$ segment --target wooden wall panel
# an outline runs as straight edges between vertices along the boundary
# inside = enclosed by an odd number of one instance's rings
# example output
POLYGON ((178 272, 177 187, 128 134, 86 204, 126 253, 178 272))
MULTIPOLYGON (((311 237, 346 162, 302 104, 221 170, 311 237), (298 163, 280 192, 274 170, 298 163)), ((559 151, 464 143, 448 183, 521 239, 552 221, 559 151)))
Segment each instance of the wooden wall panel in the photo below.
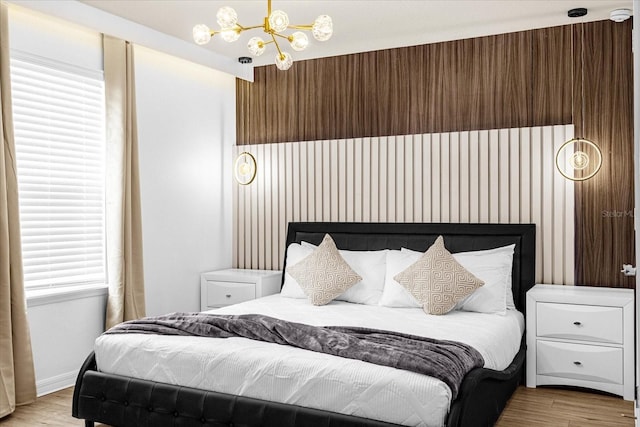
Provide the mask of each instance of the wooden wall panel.
POLYGON ((520 127, 530 122, 532 103, 532 43, 534 32, 528 31, 474 39, 385 50, 299 62, 284 74, 272 66, 256 67, 254 83, 237 80, 238 118, 237 145, 293 141, 323 140, 373 136, 402 135, 480 129, 520 127))
MULTIPOLYGON (((375 137, 411 135, 414 140, 424 135, 473 130, 531 127, 574 123, 577 133, 598 143, 604 152, 604 164, 600 173, 591 180, 575 185, 575 282, 588 285, 634 287, 634 281, 619 274, 622 263, 634 263, 633 224, 633 132, 631 20, 620 23, 602 21, 447 42, 298 62, 286 73, 273 66, 256 67, 255 83, 237 80, 237 145, 305 141, 356 139, 360 152, 353 157, 372 173, 380 174, 377 180, 362 183, 361 203, 376 207, 358 212, 363 222, 390 219, 386 211, 376 209, 388 203, 387 196, 373 191, 386 189, 389 173, 397 186, 397 169, 404 164, 396 151, 392 152, 396 161, 391 170, 384 164, 366 163, 384 159, 390 152, 380 152, 377 144, 389 144, 375 137), (584 28, 584 116, 582 112, 582 52, 584 28)), ((421 205, 421 200, 413 198, 414 221, 432 221, 444 218, 474 221, 505 220, 506 207, 496 204, 487 190, 496 179, 505 188, 516 176, 505 168, 492 175, 478 168, 469 156, 469 168, 458 173, 475 179, 468 189, 463 182, 458 192, 469 195, 469 206, 452 216, 445 211, 421 205)), ((413 143, 426 163, 445 149, 457 150, 456 142, 438 140, 428 145, 413 143)), ((307 208, 314 210, 316 220, 321 220, 324 212, 322 188, 323 170, 319 169, 312 178, 317 185, 307 208)), ((434 176, 440 165, 421 171, 422 181, 413 180, 413 190, 429 196, 441 189, 428 187, 439 178, 434 176)), ((511 161, 519 157, 521 170, 526 170, 528 161, 547 161, 551 158, 547 152, 533 153, 535 159, 527 159, 522 146, 508 151, 511 161)), ((470 145, 470 156, 475 149, 480 159, 495 162, 499 160, 490 156, 488 143, 481 134, 477 145, 470 145)), ((535 212, 525 209, 534 198, 520 200, 521 218, 534 220, 535 212)), ((394 203, 404 200, 403 216, 410 207, 402 194, 394 203)), ((509 207, 509 221, 515 221, 514 215, 509 207)), ((520 139, 520 144, 529 144, 526 136, 520 139)), ((311 156, 323 155, 321 151, 312 151, 311 156)), ((405 157, 408 147, 402 143, 405 157)))
POLYGON ((284 250, 277 229, 284 235, 288 221, 352 221, 357 220, 387 222, 509 222, 518 223, 521 216, 537 224, 538 237, 537 280, 560 284, 574 284, 574 218, 564 214, 574 210, 573 197, 564 197, 573 190, 573 183, 566 180, 546 161, 565 140, 573 136, 573 125, 549 127, 470 131, 430 134, 321 141, 237 146, 234 154, 249 150, 257 159, 258 170, 255 182, 248 186, 233 185, 240 204, 234 217, 234 229, 239 230, 235 240, 234 259, 238 268, 278 269, 282 267, 284 250), (319 217, 305 208, 312 193, 321 193, 319 217), (478 186, 478 175, 483 176, 482 195, 483 203, 478 204, 472 196, 476 191, 462 190, 478 186), (272 215, 263 213, 270 199, 285 200, 278 211, 272 215), (535 161, 512 162, 512 147, 519 147, 514 156, 520 156, 520 147, 529 147, 523 156, 535 161), (284 184, 270 178, 284 174, 286 178, 284 184), (356 147, 369 147, 365 154, 356 154, 356 147), (422 207, 416 216, 413 207, 417 203, 422 207), (299 153, 315 153, 313 158, 299 153), (321 179, 313 181, 321 170, 321 179), (284 151, 285 163, 279 161, 284 151), (477 165, 472 173, 469 164, 477 165))
POLYGON ((532 106, 528 123, 538 123, 555 124, 572 123, 572 104, 573 100, 572 73, 578 71, 579 62, 573 66, 572 57, 577 58, 574 54, 578 49, 573 44, 572 34, 574 33, 571 26, 561 26, 532 31, 532 44, 531 48, 532 66, 530 81, 532 86, 531 95, 532 106))
MULTIPOLYGON (((633 163, 633 67, 631 60, 632 42, 630 33, 622 26, 613 25, 605 20, 584 26, 584 118, 581 111, 580 103, 576 101, 576 135, 584 125, 584 136, 598 143, 603 153, 603 167, 596 176, 576 186, 576 219, 578 223, 576 247, 577 273, 583 283, 596 286, 614 286, 634 287, 635 278, 622 276, 619 272, 623 263, 635 264, 633 218, 634 194, 633 163)), ((581 46, 582 26, 576 26, 574 34, 575 45, 581 46)), ((576 51, 576 68, 579 72, 580 51, 576 51)), ((579 101, 581 92, 574 94, 579 101)), ((580 81, 580 75, 576 72, 576 80, 580 81)))

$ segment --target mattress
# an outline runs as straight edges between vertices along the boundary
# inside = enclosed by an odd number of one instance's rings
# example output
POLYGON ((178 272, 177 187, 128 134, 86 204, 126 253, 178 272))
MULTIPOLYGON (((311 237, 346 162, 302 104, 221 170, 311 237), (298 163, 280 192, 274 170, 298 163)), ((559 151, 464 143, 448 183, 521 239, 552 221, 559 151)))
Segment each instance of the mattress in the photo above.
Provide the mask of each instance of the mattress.
MULTIPOLYGON (((240 338, 223 339, 132 334, 103 335, 96 340, 95 351, 98 369, 102 372, 320 409, 409 426, 444 426, 451 401, 451 391, 444 382, 425 375, 275 344, 240 338)), ((318 307, 303 299, 284 298, 278 294, 211 311, 220 314, 242 314, 257 313, 297 322, 321 326, 357 326, 395 331, 441 339, 457 340, 471 345, 481 353, 485 361, 485 368, 503 370, 508 366, 518 351, 524 329, 524 316, 517 311, 509 310, 506 315, 500 315, 455 311, 443 316, 428 316, 419 308, 391 308, 334 301, 327 305, 318 307)))

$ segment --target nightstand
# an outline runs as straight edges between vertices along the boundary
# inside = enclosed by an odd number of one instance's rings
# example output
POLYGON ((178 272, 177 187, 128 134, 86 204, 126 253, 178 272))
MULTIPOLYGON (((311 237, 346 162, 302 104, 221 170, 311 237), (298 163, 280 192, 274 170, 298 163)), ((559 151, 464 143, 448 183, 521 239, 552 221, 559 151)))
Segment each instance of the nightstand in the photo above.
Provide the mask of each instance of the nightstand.
POLYGON ((583 387, 620 395, 626 400, 634 400, 634 291, 629 289, 551 285, 536 285, 527 294, 526 303, 527 317, 526 321, 527 335, 527 387, 534 387, 542 385, 563 385, 583 387))
POLYGON ((281 271, 265 270, 235 269, 226 269, 207 272, 201 274, 201 309, 202 311, 238 303, 277 293, 280 291, 282 276, 281 271))

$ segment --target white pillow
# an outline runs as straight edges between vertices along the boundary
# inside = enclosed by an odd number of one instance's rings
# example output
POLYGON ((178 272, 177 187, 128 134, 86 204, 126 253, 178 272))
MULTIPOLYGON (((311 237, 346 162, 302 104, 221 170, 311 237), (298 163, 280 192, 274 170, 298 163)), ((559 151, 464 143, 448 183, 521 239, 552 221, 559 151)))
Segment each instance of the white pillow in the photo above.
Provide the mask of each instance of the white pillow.
MULTIPOLYGON (((512 287, 512 277, 513 257, 515 246, 515 244, 505 246, 487 250, 468 252, 464 252, 453 254, 454 257, 472 255, 484 258, 479 262, 484 262, 488 265, 503 269, 503 275, 506 298, 506 305, 507 309, 516 310, 512 287), (508 258, 501 258, 502 255, 506 256, 508 258)), ((466 266, 463 261, 457 259, 461 264, 471 271, 471 267, 466 266)))
POLYGON ((383 292, 378 305, 390 307, 414 307, 418 308, 422 306, 405 288, 394 279, 394 277, 405 270, 420 259, 423 253, 414 251, 388 250, 386 258, 386 265, 385 282, 383 292))
MULTIPOLYGON (((349 265, 363 280, 357 283, 335 299, 355 303, 371 305, 378 305, 385 286, 386 256, 388 250, 368 251, 361 251, 339 250, 340 254, 349 265)), ((313 252, 317 246, 303 241, 302 244, 291 244, 287 251, 286 266, 292 266, 313 252)), ((285 271, 285 282, 281 292, 282 296, 294 298, 307 298, 297 282, 285 271)))
MULTIPOLYGON (((486 283, 468 297, 456 305, 456 309, 488 313, 505 313, 509 303, 509 296, 513 308, 513 296, 511 290, 511 275, 514 245, 482 251, 466 252, 451 254, 465 269, 486 283)), ((380 305, 392 307, 420 307, 420 305, 406 289, 393 279, 394 276, 419 259, 424 253, 404 248, 400 251, 389 251, 387 258, 387 272, 385 276, 385 287, 380 301, 380 305)))
POLYGON ((485 313, 492 313, 505 314, 507 307, 507 292, 511 293, 511 273, 514 244, 511 249, 511 253, 499 252, 493 252, 488 254, 483 251, 460 253, 453 254, 453 257, 463 266, 477 277, 484 281, 485 285, 478 289, 466 298, 461 301, 457 304, 455 309, 485 313))
MULTIPOLYGON (((298 243, 293 243, 288 246, 286 254, 286 266, 290 267, 298 263, 315 251, 314 248, 308 247, 304 247, 298 243)), ((284 283, 280 294, 285 297, 305 299, 306 296, 299 284, 297 282, 285 269, 284 283)))

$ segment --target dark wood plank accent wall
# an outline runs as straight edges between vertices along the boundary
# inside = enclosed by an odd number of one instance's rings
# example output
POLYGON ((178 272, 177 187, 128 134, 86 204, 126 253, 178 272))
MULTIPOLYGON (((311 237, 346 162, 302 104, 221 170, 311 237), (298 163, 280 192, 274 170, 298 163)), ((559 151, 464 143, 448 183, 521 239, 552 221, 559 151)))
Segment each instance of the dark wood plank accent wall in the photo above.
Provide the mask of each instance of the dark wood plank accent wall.
MULTIPOLYGON (((634 287, 635 278, 624 277, 619 271, 623 263, 635 264, 633 217, 634 200, 633 157, 633 77, 631 23, 627 21, 625 26, 619 26, 609 21, 600 21, 584 26, 584 118, 582 112, 580 81, 580 56, 575 54, 576 80, 574 86, 576 102, 574 106, 576 132, 577 136, 584 124, 584 136, 599 144, 603 154, 603 167, 595 177, 576 186, 576 270, 581 282, 588 285, 634 287)), ((581 46, 582 30, 578 26, 574 35, 575 46, 581 46)))
POLYGON ((631 38, 632 20, 617 24, 609 20, 470 39, 297 62, 285 73, 273 66, 256 67, 254 83, 237 80, 237 145, 349 138, 550 125, 575 123, 576 135, 591 139, 601 147, 604 157, 603 167, 596 177, 576 185, 576 283, 595 286, 633 287, 635 282, 619 273, 622 263, 634 263, 633 206, 633 85, 631 38), (584 51, 584 118, 582 112, 582 55, 584 51))

